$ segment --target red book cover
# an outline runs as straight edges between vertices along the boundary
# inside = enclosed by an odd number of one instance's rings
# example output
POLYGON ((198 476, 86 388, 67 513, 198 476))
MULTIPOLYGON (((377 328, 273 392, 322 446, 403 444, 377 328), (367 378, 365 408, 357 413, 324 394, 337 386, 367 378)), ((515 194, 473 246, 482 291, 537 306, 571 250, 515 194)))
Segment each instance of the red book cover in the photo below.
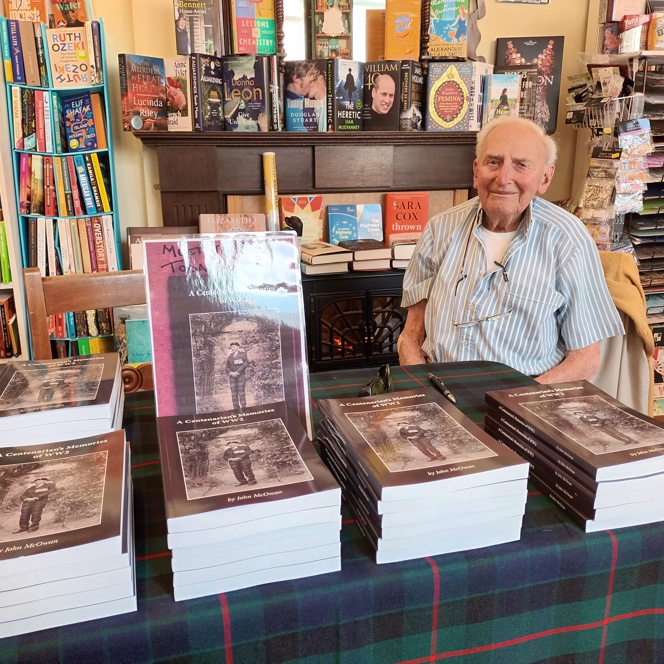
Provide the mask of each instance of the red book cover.
POLYGON ((31 155, 25 153, 21 153, 19 163, 19 214, 28 214, 30 207, 30 186, 32 174, 31 171, 31 155))
POLYGON ((69 175, 74 212, 75 215, 81 215, 85 214, 82 204, 81 197, 79 190, 78 181, 76 170, 72 156, 66 156, 66 164, 69 175))
POLYGON ((257 405, 286 400, 306 429, 311 433, 306 358, 306 342, 298 250, 295 237, 280 233, 254 232, 176 239, 144 240, 145 262, 157 410, 158 416, 191 415, 224 410, 240 410, 257 405))
POLYGON ((428 221, 428 210, 429 196, 428 192, 387 192, 385 196, 385 243, 388 244, 416 242, 423 231, 428 221))
POLYGON ((96 272, 100 271, 98 266, 97 253, 94 234, 92 220, 91 218, 85 218, 85 226, 88 246, 89 254, 90 254, 91 268, 92 272, 96 272))
POLYGON ((38 89, 34 91, 35 107, 36 142, 37 150, 39 152, 46 152, 46 139, 44 113, 44 99, 43 95, 48 93, 38 89))

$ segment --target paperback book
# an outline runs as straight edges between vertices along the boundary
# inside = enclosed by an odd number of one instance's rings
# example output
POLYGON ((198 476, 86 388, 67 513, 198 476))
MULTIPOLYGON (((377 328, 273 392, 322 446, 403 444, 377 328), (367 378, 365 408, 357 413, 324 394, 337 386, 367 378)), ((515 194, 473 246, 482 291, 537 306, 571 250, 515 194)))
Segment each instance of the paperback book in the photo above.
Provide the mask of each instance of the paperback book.
POLYGON ((186 55, 196 53, 219 56, 225 53, 221 2, 217 0, 173 0, 175 24, 176 50, 177 55, 186 55))
POLYGON ((405 60, 418 61, 420 57, 420 40, 422 9, 420 0, 386 0, 385 7, 385 45, 384 54, 385 60, 405 60))
POLYGON ((382 208, 381 204, 350 204, 346 205, 327 205, 329 243, 338 244, 342 241, 364 239, 383 240, 383 231, 382 208))
POLYGON ((484 106, 484 122, 489 122, 500 117, 520 117, 521 77, 519 73, 494 73, 485 77, 484 106))
POLYGON ((224 131, 224 83, 221 58, 214 56, 194 53, 190 56, 191 78, 192 108, 194 129, 198 131, 224 131))
POLYGON ((307 16, 310 22, 310 37, 307 41, 307 57, 313 58, 352 59, 352 32, 353 0, 339 0, 335 2, 329 2, 325 0, 316 0, 307 4, 307 16))
POLYGON ((87 151, 101 149, 106 149, 107 145, 104 118, 102 107, 102 101, 99 93, 92 93, 87 91, 74 95, 63 97, 61 101, 68 152, 87 151))
POLYGON ((429 192, 385 192, 385 241, 391 246, 417 242, 423 231, 429 219, 429 192))
POLYGON ((468 40, 469 0, 431 0, 429 8, 429 30, 428 55, 433 58, 450 58, 464 60, 468 55, 468 40))
POLYGON ((155 57, 118 53, 123 130, 127 131, 137 130, 150 131, 168 131, 167 98, 167 92, 164 59, 155 57))
POLYGON ((279 196, 282 230, 293 230, 303 243, 309 243, 322 240, 324 235, 324 207, 322 194, 313 196, 279 196))
POLYGON ((310 414, 305 346, 306 342, 299 261, 295 237, 289 234, 265 232, 261 233, 233 233, 174 241, 162 240, 145 240, 145 265, 154 362, 155 391, 158 416, 195 415, 223 410, 240 411, 251 406, 286 400, 308 431, 310 414))
POLYGON ((326 76, 326 61, 322 59, 316 60, 285 61, 284 84, 284 113, 285 127, 287 131, 327 131, 327 99, 326 76))
POLYGON ((191 85, 190 64, 188 56, 177 56, 164 59, 166 80, 168 131, 193 131, 191 100, 191 85))
POLYGON ((231 20, 231 28, 234 54, 276 54, 275 9, 273 0, 230 0, 231 20))
POLYGON ((401 81, 399 117, 399 130, 404 131, 423 131, 424 105, 424 74, 421 64, 415 60, 401 60, 401 81))
POLYGON ((48 26, 54 28, 74 26, 79 26, 92 19, 92 13, 90 5, 90 0, 47 0, 49 9, 48 14, 48 26))
POLYGON ((236 55, 221 58, 223 86, 223 106, 224 126, 226 131, 249 132, 263 132, 268 131, 271 110, 270 97, 270 90, 269 57, 260 55, 236 55))
POLYGON ((88 42, 86 26, 82 24, 68 27, 46 29, 46 47, 48 51, 51 79, 54 88, 80 88, 92 86, 97 82, 94 62, 93 45, 88 42))
POLYGON ((4 16, 9 19, 28 21, 34 23, 47 23, 48 19, 47 6, 47 0, 4 0, 4 16))

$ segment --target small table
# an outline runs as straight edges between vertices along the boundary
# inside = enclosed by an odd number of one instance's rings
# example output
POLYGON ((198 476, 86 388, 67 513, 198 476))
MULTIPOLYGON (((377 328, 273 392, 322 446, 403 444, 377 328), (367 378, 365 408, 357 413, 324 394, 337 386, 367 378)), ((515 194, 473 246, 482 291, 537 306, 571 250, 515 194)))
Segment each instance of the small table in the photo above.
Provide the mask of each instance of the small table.
MULTIPOLYGON (((465 664, 485 664, 489 662, 664 662, 664 523, 589 534, 585 534, 534 488, 529 493, 521 540, 488 548, 377 566, 350 513, 344 508, 341 572, 267 585, 176 603, 173 597, 152 392, 138 392, 127 396, 125 420, 128 439, 132 441, 132 472, 135 490, 138 612, 1 640, 0 661, 5 662, 209 662, 231 664, 340 663, 385 664, 453 661, 465 664)), ((433 370, 456 395, 459 405, 472 419, 482 422, 484 391, 528 384, 533 381, 506 366, 488 361, 392 369, 396 390, 427 386, 426 372, 433 370)), ((311 392, 314 403, 321 398, 352 396, 376 373, 376 369, 355 369, 311 375, 311 392)))

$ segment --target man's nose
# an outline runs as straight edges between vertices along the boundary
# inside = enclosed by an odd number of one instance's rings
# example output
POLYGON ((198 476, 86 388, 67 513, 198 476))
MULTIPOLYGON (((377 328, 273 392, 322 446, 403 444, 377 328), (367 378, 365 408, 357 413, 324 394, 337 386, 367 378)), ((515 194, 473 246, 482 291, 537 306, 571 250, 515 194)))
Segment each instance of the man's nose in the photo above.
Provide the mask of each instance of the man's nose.
POLYGON ((507 163, 503 163, 500 168, 497 175, 496 180, 499 184, 507 183, 511 181, 512 179, 513 170, 511 164, 507 163))

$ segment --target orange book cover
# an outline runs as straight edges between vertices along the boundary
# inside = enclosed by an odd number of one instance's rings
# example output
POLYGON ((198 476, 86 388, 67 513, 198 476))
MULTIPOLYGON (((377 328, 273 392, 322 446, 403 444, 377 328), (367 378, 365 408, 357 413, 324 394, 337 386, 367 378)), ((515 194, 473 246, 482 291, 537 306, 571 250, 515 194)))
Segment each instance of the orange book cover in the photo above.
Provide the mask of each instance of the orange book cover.
POLYGON ((280 196, 281 230, 295 230, 302 243, 314 242, 323 240, 324 214, 323 198, 320 194, 313 196, 280 196))
POLYGON ((429 196, 428 192, 388 192, 385 196, 385 243, 391 246, 396 243, 416 242, 428 222, 428 208, 429 196))
POLYGON ((35 23, 47 23, 47 11, 46 0, 4 0, 5 16, 9 19, 28 21, 35 23))
POLYGON ((385 60, 402 60, 406 59, 419 60, 420 54, 421 8, 421 0, 386 0, 385 15, 385 60))

